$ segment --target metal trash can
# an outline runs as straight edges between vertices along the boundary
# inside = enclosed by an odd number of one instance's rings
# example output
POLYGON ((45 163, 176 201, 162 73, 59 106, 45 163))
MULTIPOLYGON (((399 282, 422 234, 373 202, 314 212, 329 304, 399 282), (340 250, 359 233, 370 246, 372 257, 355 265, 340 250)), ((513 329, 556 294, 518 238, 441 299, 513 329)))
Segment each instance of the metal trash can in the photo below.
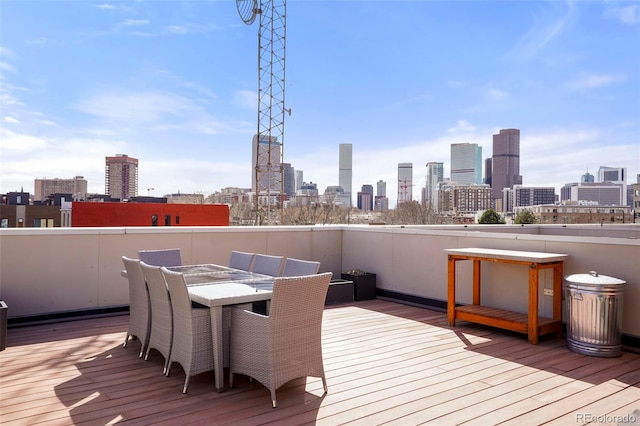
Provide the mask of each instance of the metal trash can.
POLYGON ((7 337, 7 327, 8 307, 6 303, 2 300, 0 300, 0 351, 4 351, 6 349, 7 337))
POLYGON ((565 277, 565 297, 567 309, 567 343, 570 350, 581 354, 599 357, 615 357, 621 355, 622 321, 623 295, 626 282, 612 277, 601 275, 591 270, 588 274, 576 274, 565 277))

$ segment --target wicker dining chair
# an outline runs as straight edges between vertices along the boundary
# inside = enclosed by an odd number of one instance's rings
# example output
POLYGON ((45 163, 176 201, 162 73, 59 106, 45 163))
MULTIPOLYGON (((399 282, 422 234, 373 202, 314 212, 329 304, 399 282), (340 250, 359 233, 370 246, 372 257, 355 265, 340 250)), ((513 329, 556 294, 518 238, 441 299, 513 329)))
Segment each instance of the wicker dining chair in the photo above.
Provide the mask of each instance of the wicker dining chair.
POLYGON ((194 307, 190 299, 185 280, 183 274, 170 271, 163 267, 161 271, 169 291, 173 313, 174 338, 172 344, 172 348, 166 374, 168 377, 174 361, 181 365, 186 375, 182 393, 187 393, 190 377, 214 369, 211 320, 209 308, 203 307, 194 307))
POLYGON ((251 271, 252 272, 268 275, 276 277, 280 275, 284 261, 285 260, 283 256, 276 256, 261 254, 256 254, 254 259, 253 264, 251 271))
POLYGON ((167 374, 168 366, 171 355, 172 344, 173 340, 173 318, 171 302, 165 280, 162 274, 160 266, 156 266, 148 265, 144 262, 140 262, 144 278, 146 280, 150 298, 150 304, 152 316, 152 320, 149 340, 144 359, 148 360, 151 349, 156 349, 165 359, 163 374, 167 374))
POLYGON ((151 311, 149 305, 149 295, 140 264, 140 260, 122 256, 122 260, 126 271, 129 284, 129 321, 127 333, 122 347, 126 348, 130 338, 139 340, 141 345, 139 357, 143 357, 149 341, 150 329, 151 322, 150 319, 151 311))
POLYGON ((245 310, 236 308, 231 312, 231 331, 230 386, 233 386, 234 374, 243 374, 255 379, 270 390, 273 408, 276 408, 276 390, 287 382, 296 378, 309 376, 321 378, 325 393, 328 392, 322 356, 321 334, 322 320, 325 299, 332 273, 328 272, 308 276, 275 278, 269 317, 245 310))
POLYGON ((169 248, 171 249, 148 250, 139 250, 138 255, 140 260, 148 265, 169 267, 182 265, 181 254, 180 248, 169 248))
POLYGON ((319 270, 320 266, 320 262, 314 261, 309 261, 292 258, 287 258, 285 261, 283 270, 281 276, 286 277, 296 276, 309 275, 317 274, 319 270))
POLYGON ((246 271, 250 271, 255 257, 254 253, 243 252, 239 251, 232 251, 230 257, 229 261, 228 266, 232 268, 246 271))

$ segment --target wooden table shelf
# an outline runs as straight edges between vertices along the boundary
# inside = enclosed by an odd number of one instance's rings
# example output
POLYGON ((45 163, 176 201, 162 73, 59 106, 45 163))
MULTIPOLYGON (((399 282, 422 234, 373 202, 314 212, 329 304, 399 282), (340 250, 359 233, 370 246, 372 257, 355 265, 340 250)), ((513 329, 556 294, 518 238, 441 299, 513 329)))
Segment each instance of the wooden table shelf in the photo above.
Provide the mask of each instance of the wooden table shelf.
POLYGON ((563 261, 569 256, 561 254, 474 248, 447 249, 448 257, 448 323, 454 327, 456 319, 488 325, 527 334, 530 343, 538 344, 539 336, 552 333, 557 337, 561 337, 562 325, 562 293, 563 261), (529 273, 528 304, 528 313, 524 314, 491 307, 483 306, 480 299, 481 281, 480 283, 482 261, 489 262, 519 264, 528 266, 529 273), (473 262, 473 303, 468 305, 456 306, 456 261, 469 260, 473 262), (545 269, 553 269, 553 318, 539 317, 538 312, 538 293, 539 271, 545 269))

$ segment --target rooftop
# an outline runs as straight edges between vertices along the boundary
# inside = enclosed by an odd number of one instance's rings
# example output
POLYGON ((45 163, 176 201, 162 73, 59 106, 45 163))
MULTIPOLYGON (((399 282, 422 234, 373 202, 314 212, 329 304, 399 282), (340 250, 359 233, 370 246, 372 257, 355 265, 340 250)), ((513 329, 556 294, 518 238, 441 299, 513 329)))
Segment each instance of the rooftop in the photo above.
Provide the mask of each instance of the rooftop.
POLYGON ((568 351, 565 339, 542 339, 539 345, 528 344, 526 335, 462 322, 455 327, 448 326, 445 313, 379 299, 329 307, 325 310, 323 326, 323 350, 329 393, 323 397, 321 380, 314 378, 293 380, 278 390, 278 408, 272 410, 268 391, 264 387, 241 376, 234 388, 221 393, 214 392, 212 372, 192 377, 187 396, 181 393, 184 376, 180 367, 175 365, 169 378, 162 376, 162 357, 154 351, 148 361, 139 359, 137 342, 131 342, 125 350, 122 346, 129 316, 124 315, 14 328, 8 329, 8 348, 0 354, 0 421, 3 425, 112 424, 142 425, 211 424, 315 424, 320 425, 353 424, 514 424, 518 425, 603 423, 612 424, 633 418, 640 422, 640 354, 625 352, 618 358, 589 357, 568 351))

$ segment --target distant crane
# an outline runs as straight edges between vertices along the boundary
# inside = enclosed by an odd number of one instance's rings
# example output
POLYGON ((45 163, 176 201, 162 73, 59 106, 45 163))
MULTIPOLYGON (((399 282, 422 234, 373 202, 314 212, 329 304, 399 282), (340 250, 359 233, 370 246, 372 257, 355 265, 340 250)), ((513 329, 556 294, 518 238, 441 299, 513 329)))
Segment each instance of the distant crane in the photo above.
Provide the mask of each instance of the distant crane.
POLYGON ((155 190, 155 188, 151 187, 152 188, 147 188, 148 194, 149 197, 151 192, 151 191, 155 190))
POLYGON ((237 9, 241 18, 247 25, 251 25, 259 14, 258 49, 258 118, 256 152, 251 153, 256 157, 255 173, 256 191, 255 197, 256 215, 256 224, 260 224, 261 220, 260 196, 266 196, 267 224, 271 224, 272 189, 279 195, 280 218, 282 222, 284 188, 283 169, 284 127, 285 112, 291 115, 291 110, 285 108, 285 61, 286 39, 286 0, 236 0, 237 9))

